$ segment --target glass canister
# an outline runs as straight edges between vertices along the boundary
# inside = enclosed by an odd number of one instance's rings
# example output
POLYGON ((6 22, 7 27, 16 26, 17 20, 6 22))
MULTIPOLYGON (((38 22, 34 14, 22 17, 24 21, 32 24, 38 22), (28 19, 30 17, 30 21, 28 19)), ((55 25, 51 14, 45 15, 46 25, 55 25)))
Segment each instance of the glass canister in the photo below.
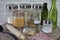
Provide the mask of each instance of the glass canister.
POLYGON ((34 21, 33 10, 31 10, 27 13, 30 13, 28 14, 28 18, 27 22, 28 26, 32 28, 36 27, 36 24, 35 26, 34 21))
POLYGON ((24 11, 22 10, 15 10, 13 13, 13 25, 16 27, 20 27, 20 28, 24 27, 25 23, 25 17, 24 19, 25 14, 24 16, 24 11))
POLYGON ((18 9, 18 5, 16 4, 7 4, 6 7, 6 12, 5 15, 4 13, 5 17, 4 19, 7 20, 7 23, 12 24, 13 24, 13 11, 18 9))

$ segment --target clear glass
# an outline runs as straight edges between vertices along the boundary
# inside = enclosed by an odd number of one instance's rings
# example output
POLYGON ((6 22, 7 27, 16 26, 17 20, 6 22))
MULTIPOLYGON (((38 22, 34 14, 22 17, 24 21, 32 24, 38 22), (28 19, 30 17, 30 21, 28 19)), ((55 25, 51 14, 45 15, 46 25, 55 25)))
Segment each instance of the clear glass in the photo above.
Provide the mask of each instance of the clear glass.
POLYGON ((37 9, 33 9, 33 15, 32 13, 33 16, 34 21, 35 20, 39 20, 39 14, 37 9))
POLYGON ((30 10, 28 14, 28 19, 29 17, 27 24, 28 22, 28 26, 31 27, 35 27, 34 20, 34 18, 33 13, 34 15, 33 10, 30 10))
POLYGON ((24 12, 23 10, 15 10, 13 13, 13 25, 16 27, 21 27, 19 28, 24 27, 25 23, 25 19, 24 12))
POLYGON ((43 20, 43 22, 42 31, 46 33, 51 33, 52 31, 52 22, 48 20, 43 20))
POLYGON ((4 15, 7 15, 7 23, 12 24, 13 24, 13 11, 15 10, 8 10, 6 14, 4 15))

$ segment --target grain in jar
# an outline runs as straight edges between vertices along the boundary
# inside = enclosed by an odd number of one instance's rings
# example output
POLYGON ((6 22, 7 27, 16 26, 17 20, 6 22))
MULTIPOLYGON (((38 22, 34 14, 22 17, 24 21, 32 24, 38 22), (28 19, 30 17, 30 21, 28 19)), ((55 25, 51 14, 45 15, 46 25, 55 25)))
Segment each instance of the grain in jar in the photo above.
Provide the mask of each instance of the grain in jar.
POLYGON ((24 11, 22 10, 15 10, 13 13, 13 19, 14 17, 13 21, 13 25, 16 27, 21 27, 19 28, 24 27, 25 20, 24 15, 24 11))

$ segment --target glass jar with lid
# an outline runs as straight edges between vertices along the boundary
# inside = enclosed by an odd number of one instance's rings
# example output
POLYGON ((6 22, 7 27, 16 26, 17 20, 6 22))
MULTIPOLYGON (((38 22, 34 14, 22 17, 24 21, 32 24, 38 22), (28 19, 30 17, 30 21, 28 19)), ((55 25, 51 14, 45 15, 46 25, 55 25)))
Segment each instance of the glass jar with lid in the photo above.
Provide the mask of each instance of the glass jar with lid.
POLYGON ((22 10, 15 10, 13 13, 13 25, 16 27, 21 27, 19 28, 24 27, 25 23, 25 19, 24 16, 25 18, 24 11, 22 10))
POLYGON ((6 21, 7 19, 7 23, 12 24, 13 24, 13 18, 12 14, 13 16, 13 11, 18 9, 18 4, 7 4, 6 7, 6 13, 4 14, 5 16, 6 21))

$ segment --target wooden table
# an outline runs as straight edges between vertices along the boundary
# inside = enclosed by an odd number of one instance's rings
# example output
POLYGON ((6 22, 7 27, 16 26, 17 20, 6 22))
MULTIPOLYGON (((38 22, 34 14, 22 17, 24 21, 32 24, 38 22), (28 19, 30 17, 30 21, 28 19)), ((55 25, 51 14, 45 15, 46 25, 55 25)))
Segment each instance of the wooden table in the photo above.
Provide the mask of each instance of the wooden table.
MULTIPOLYGON (((60 28, 56 28, 55 30, 52 31, 54 32, 47 34, 48 36, 53 38, 55 40, 60 40, 60 28)), ((3 24, 4 31, 7 31, 5 27, 6 24, 3 24)))
POLYGON ((60 40, 60 28, 55 28, 57 29, 53 30, 53 32, 49 34, 46 34, 51 37, 55 40, 60 40))

